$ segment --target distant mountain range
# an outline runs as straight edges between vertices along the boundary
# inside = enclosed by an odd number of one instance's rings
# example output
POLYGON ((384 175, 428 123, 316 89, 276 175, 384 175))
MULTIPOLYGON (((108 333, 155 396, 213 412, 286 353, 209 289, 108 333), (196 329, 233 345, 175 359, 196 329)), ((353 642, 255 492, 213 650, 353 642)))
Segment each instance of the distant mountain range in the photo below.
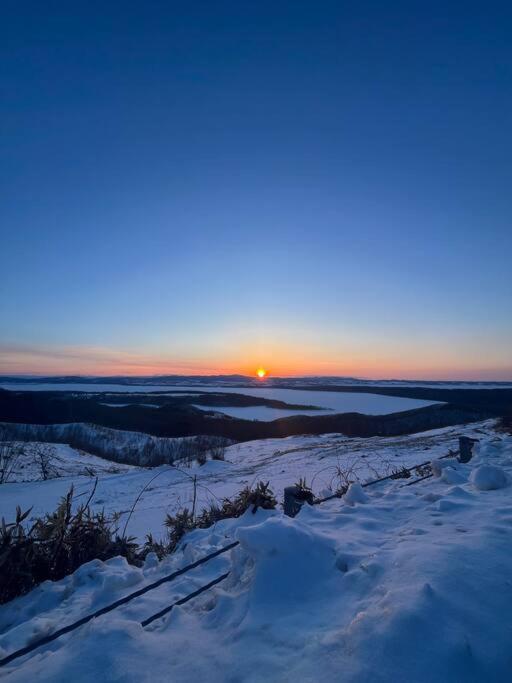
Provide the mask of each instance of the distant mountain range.
POLYGON ((0 376, 0 384, 29 384, 38 383, 61 384, 71 384, 78 383, 85 384, 150 385, 196 386, 217 386, 248 387, 261 386, 287 388, 316 388, 358 386, 374 386, 388 387, 397 386, 410 387, 415 386, 457 388, 502 388, 512 387, 512 381, 465 381, 443 380, 412 380, 396 379, 376 380, 342 376, 267 377, 263 380, 255 377, 235 374, 231 375, 164 375, 142 376, 83 376, 79 375, 67 376, 0 376))

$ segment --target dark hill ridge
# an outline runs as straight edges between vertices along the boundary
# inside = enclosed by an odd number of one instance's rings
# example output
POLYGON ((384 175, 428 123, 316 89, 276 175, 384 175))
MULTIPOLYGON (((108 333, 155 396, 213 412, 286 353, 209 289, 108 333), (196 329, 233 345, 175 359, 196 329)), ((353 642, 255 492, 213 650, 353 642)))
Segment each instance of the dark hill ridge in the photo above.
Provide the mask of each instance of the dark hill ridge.
MULTIPOLYGON (((14 391, 0 390, 0 421, 33 424, 55 424, 77 422, 92 423, 116 429, 144 432, 158 436, 178 437, 204 434, 223 436, 240 441, 307 433, 314 434, 337 432, 352 436, 400 435, 493 417, 506 415, 512 404, 512 390, 446 390, 445 389, 397 388, 372 389, 372 393, 449 402, 387 415, 376 416, 351 413, 311 416, 298 415, 267 422, 215 416, 215 411, 204 412, 189 405, 190 397, 165 397, 166 404, 157 409, 140 405, 141 393, 136 397, 134 403, 121 408, 102 405, 112 393, 88 395, 70 392, 14 391)), ((213 396, 205 394, 205 400, 210 399, 210 405, 223 405, 220 391, 213 396)), ((235 395, 258 404, 271 405, 276 403, 265 399, 235 395)), ((147 393, 144 400, 153 402, 159 398, 157 394, 147 393)), ((352 387, 353 391, 368 393, 368 387, 352 387)), ((123 403, 131 403, 128 397, 122 396, 123 403)), ((229 400, 232 406, 234 395, 230 394, 229 400)), ((348 387, 341 387, 337 390, 346 391, 348 387)), ((121 396, 116 397, 121 403, 121 396)))

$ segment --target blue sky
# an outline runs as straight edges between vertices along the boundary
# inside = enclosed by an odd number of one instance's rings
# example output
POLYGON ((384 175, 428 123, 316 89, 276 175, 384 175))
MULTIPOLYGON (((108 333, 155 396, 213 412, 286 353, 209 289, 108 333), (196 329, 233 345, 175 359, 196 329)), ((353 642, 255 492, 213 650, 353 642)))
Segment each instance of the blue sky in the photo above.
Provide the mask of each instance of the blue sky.
POLYGON ((79 3, 5 3, 0 39, 2 53, 0 135, 3 162, 0 167, 2 251, 0 372, 60 373, 249 372, 261 364, 276 374, 353 374, 367 376, 512 379, 512 277, 511 270, 512 84, 511 11, 506 3, 294 2, 272 3, 79 3))

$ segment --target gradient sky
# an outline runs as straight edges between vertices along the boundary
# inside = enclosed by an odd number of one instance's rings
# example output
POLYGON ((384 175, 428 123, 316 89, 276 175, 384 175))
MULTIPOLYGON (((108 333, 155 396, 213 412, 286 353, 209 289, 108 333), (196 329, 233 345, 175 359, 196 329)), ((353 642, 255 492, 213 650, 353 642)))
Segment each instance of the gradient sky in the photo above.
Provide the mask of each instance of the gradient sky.
POLYGON ((0 210, 0 373, 187 373, 252 372, 261 364, 275 374, 344 374, 375 377, 512 379, 512 21, 510 3, 408 2, 90 2, 5 2, 1 9, 0 210))

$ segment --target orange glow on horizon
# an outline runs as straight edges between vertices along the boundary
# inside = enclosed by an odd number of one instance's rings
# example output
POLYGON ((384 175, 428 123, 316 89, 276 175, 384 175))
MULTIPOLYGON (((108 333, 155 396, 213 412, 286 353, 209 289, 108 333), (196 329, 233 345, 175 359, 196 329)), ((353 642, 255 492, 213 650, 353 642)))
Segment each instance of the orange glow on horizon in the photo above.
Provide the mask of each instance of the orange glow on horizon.
POLYGON ((421 361, 418 360, 418 350, 405 346, 390 349, 386 347, 373 352, 348 345, 335 349, 311 345, 300 346, 293 343, 244 343, 237 340, 230 345, 223 345, 215 351, 188 357, 165 350, 154 350, 143 352, 133 349, 78 345, 42 346, 0 344, 0 374, 45 376, 50 375, 134 376, 155 377, 170 374, 191 376, 204 375, 241 374, 258 378, 263 383, 270 375, 268 369, 259 365, 263 357, 271 363, 271 377, 324 376, 345 376, 376 379, 403 379, 512 381, 512 367, 503 360, 497 365, 475 365, 471 358, 461 358, 453 351, 446 351, 442 359, 438 349, 421 349, 421 361))

